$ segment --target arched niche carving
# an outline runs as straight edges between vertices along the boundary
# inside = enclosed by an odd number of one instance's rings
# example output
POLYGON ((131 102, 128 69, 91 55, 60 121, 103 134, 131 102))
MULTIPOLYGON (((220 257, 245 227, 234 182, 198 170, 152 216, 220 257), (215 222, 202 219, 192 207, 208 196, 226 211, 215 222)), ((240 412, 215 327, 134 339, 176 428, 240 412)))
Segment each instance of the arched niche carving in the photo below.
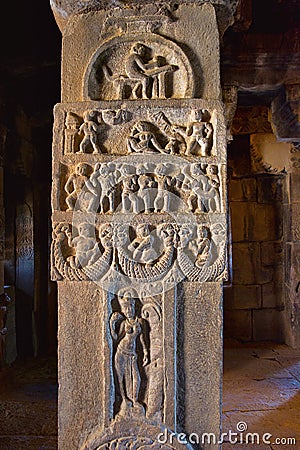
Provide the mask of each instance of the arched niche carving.
MULTIPOLYGON (((144 56, 145 63, 158 59, 158 65, 162 68, 167 67, 162 81, 163 87, 158 85, 161 81, 158 76, 150 77, 152 85, 148 91, 148 98, 152 99, 157 98, 193 98, 194 94, 194 76, 190 62, 181 48, 174 42, 159 35, 151 33, 134 33, 119 37, 114 37, 99 47, 90 60, 85 74, 83 86, 83 100, 109 100, 135 98, 142 98, 142 94, 137 90, 137 97, 134 96, 132 92, 135 86, 135 80, 128 77, 126 73, 125 63, 135 44, 140 44, 146 48, 146 53, 144 56), (158 86, 153 86, 156 82, 158 86)), ((150 68, 149 72, 152 73, 150 68)))

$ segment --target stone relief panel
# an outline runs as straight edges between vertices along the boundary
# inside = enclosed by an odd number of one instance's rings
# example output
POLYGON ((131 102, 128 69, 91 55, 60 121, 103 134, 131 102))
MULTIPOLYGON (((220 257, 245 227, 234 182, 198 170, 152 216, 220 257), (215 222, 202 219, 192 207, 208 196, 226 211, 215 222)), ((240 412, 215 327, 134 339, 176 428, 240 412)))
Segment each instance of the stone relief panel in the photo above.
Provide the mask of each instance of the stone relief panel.
POLYGON ((149 99, 184 98, 192 98, 194 89, 192 67, 187 57, 179 46, 171 40, 154 33, 128 32, 119 37, 114 37, 99 48, 92 57, 86 72, 84 84, 84 99, 96 100, 149 99))
POLYGON ((114 125, 120 125, 128 120, 128 112, 122 109, 116 110, 103 110, 101 111, 92 109, 82 112, 82 117, 72 112, 67 111, 65 118, 64 141, 64 154, 81 153, 90 153, 99 154, 105 152, 99 143, 106 139, 105 138, 107 128, 114 125))
POLYGON ((113 354, 112 361, 115 387, 114 416, 117 420, 133 418, 140 419, 144 417, 161 419, 163 396, 163 386, 164 382, 163 375, 161 305, 153 298, 139 298, 134 290, 128 287, 119 291, 115 299, 112 303, 112 311, 109 320, 110 331, 113 343, 113 354))
POLYGON ((112 235, 112 227, 108 224, 103 224, 99 228, 97 237, 95 234, 95 228, 91 223, 84 222, 78 226, 75 236, 73 237, 71 225, 66 223, 56 223, 53 227, 53 238, 51 248, 51 278, 56 281, 65 279, 73 281, 96 279, 103 276, 107 271, 112 260, 112 245, 111 241, 112 235))
POLYGON ((153 213, 184 212, 188 210, 194 213, 218 213, 223 211, 224 207, 222 199, 223 195, 221 183, 223 176, 223 169, 221 165, 201 163, 183 164, 157 161, 157 163, 139 163, 139 158, 130 162, 109 162, 97 163, 93 166, 84 162, 79 163, 74 166, 61 165, 61 177, 60 194, 58 200, 58 209, 62 211, 79 211, 103 214, 119 213, 123 214, 134 213, 153 213))
POLYGON ((139 108, 133 108, 132 102, 122 103, 122 108, 118 102, 90 102, 65 105, 57 105, 55 112, 58 133, 57 140, 57 155, 62 154, 70 159, 79 158, 81 154, 88 154, 90 159, 95 161, 98 155, 122 156, 128 154, 160 154, 175 155, 189 158, 196 157, 214 159, 223 155, 225 146, 223 127, 226 127, 221 116, 221 106, 216 102, 209 105, 202 101, 193 101, 189 108, 176 106, 177 102, 166 101, 166 107, 142 108, 142 104, 139 100, 139 108), (217 128, 221 129, 216 133, 217 128))
POLYGON ((91 280, 103 286, 109 291, 113 292, 128 285, 132 285, 140 292, 151 288, 151 281, 160 290, 162 281, 175 285, 182 280, 205 282, 226 279, 227 275, 227 243, 224 222, 191 224, 161 223, 157 224, 141 222, 134 225, 126 223, 120 224, 109 223, 93 224, 83 221, 75 226, 67 223, 55 223, 53 229, 53 240, 51 249, 52 279, 57 281, 62 280, 78 281, 91 280))
POLYGON ((225 159, 226 127, 223 116, 223 106, 218 102, 205 102, 201 100, 178 101, 165 99, 163 108, 155 105, 155 99, 145 108, 143 99, 134 101, 86 102, 57 105, 55 111, 55 128, 52 203, 54 227, 52 249, 52 278, 58 280, 94 280, 113 292, 129 284, 149 286, 149 282, 167 281, 173 283, 183 279, 194 281, 216 281, 227 277, 226 267, 227 259, 224 226, 226 203, 226 163, 225 159), (221 243, 218 232, 224 239, 221 243))
POLYGON ((16 255, 18 258, 22 258, 30 260, 34 258, 33 231, 33 219, 27 205, 23 205, 25 206, 19 208, 23 211, 17 216, 16 221, 16 255))

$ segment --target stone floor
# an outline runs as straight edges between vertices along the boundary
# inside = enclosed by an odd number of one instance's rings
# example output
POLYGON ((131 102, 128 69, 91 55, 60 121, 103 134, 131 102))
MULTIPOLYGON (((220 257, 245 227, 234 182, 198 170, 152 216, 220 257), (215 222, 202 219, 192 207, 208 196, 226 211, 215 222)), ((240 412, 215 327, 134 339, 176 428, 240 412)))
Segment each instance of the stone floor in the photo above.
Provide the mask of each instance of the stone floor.
MULTIPOLYGON (((259 437, 259 445, 256 438, 254 446, 250 435, 248 444, 241 445, 223 444, 223 450, 257 449, 266 450, 300 449, 300 350, 294 350, 284 345, 265 344, 239 344, 235 341, 226 341, 224 352, 223 410, 223 432, 237 432, 237 425, 242 429, 247 427, 247 431, 243 433, 245 438, 247 433, 257 433, 259 437), (265 440, 270 443, 263 443, 263 435, 268 433, 273 436, 265 436, 265 440), (288 438, 295 438, 297 443, 289 442, 288 438)), ((236 436, 232 435, 232 441, 236 438, 240 439, 241 433, 236 436)))
MULTIPOLYGON (((247 433, 257 433, 253 446, 251 440, 246 444, 231 444, 227 435, 222 450, 238 450, 242 449, 265 450, 300 449, 300 352, 283 345, 268 344, 242 345, 235 341, 226 341, 224 352, 223 419, 223 433, 237 433, 237 427, 247 427, 247 432, 242 433, 245 439, 247 433), (288 443, 287 438, 296 438, 296 444, 288 443), (267 432, 265 439, 270 441, 270 444, 263 444, 262 439, 267 432), (281 444, 274 444, 277 438, 281 440, 281 444), (257 443, 258 436, 261 441, 257 443)), ((57 397, 56 364, 55 359, 40 359, 16 364, 6 373, 5 379, 0 380, 0 450, 55 450, 57 446, 57 397)), ((241 433, 236 436, 232 434, 231 439, 240 439, 241 433)))
POLYGON ((46 359, 35 359, 20 363, 14 363, 13 366, 4 372, 4 376, 0 381, 0 450, 55 450, 57 447, 57 389, 56 362, 54 358, 48 358, 46 359))

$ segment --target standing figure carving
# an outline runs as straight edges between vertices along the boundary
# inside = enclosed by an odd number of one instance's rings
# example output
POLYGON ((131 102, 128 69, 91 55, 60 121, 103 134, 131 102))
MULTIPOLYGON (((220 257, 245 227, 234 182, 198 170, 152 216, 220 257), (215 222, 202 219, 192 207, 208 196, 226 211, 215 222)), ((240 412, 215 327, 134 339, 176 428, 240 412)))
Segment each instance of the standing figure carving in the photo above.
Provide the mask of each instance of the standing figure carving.
POLYGON ((154 201, 154 211, 157 212, 160 210, 165 212, 169 212, 170 200, 170 192, 176 181, 169 175, 167 175, 168 171, 168 166, 165 164, 160 164, 155 167, 155 172, 157 183, 157 193, 156 197, 154 201))
POLYGON ((101 165, 101 163, 96 163, 93 172, 90 177, 86 182, 86 186, 90 193, 90 199, 87 208, 87 212, 97 212, 100 202, 101 195, 102 191, 102 187, 100 182, 99 179, 99 172, 101 165))
POLYGON ((190 174, 186 173, 186 168, 182 169, 186 179, 183 180, 183 190, 185 190, 190 194, 187 201, 190 211, 197 212, 201 212, 205 211, 204 193, 208 190, 208 181, 199 163, 194 163, 190 165, 190 174))
POLYGON ((121 187, 121 201, 122 207, 121 211, 124 213, 128 212, 133 211, 133 213, 138 213, 138 198, 136 192, 138 189, 137 176, 135 172, 135 168, 127 164, 122 164, 119 169, 120 173, 121 187))
POLYGON ((78 163, 75 168, 75 172, 70 175, 64 187, 67 194, 66 201, 68 207, 67 211, 73 211, 77 202, 78 202, 77 208, 78 210, 80 206, 80 202, 79 200, 82 190, 86 184, 88 177, 88 172, 89 166, 84 163, 78 163))
POLYGON ((98 138, 97 134, 99 126, 97 124, 94 119, 97 119, 99 114, 97 111, 85 111, 83 114, 83 118, 84 122, 80 127, 78 133, 84 135, 83 139, 80 144, 80 148, 79 153, 85 153, 87 148, 91 145, 93 149, 93 153, 101 153, 100 147, 98 144, 98 138))
POLYGON ((139 397, 141 381, 141 375, 139 365, 139 359, 142 363, 142 366, 146 366, 149 361, 149 357, 144 334, 143 319, 138 317, 136 313, 136 300, 133 293, 128 289, 124 289, 118 296, 121 312, 113 312, 110 318, 110 327, 111 335, 116 345, 114 359, 114 366, 117 384, 121 398, 121 403, 119 413, 121 415, 129 415, 131 412, 138 415, 146 413, 140 401, 139 397), (139 355, 138 341, 140 342, 142 355, 139 355))
POLYGON ((210 184, 210 191, 214 194, 210 196, 208 203, 209 210, 215 212, 215 211, 219 212, 221 207, 220 192, 220 179, 218 173, 218 166, 214 164, 212 164, 207 166, 206 172, 208 180, 209 186, 210 184))
POLYGON ((153 200, 153 193, 154 189, 156 186, 155 182, 151 176, 146 174, 147 173, 143 173, 143 168, 138 166, 137 171, 139 176, 138 177, 138 181, 139 189, 137 193, 138 199, 139 199, 141 204, 139 208, 139 211, 145 211, 145 213, 150 213, 151 211, 153 200))
POLYGON ((65 154, 70 153, 76 153, 77 151, 77 142, 79 138, 78 134, 79 124, 79 118, 75 114, 71 112, 67 112, 65 121, 65 125, 66 127, 64 133, 64 152, 65 154))
POLYGON ((190 118, 190 122, 187 127, 185 132, 186 136, 190 137, 188 145, 185 154, 188 155, 210 156, 211 146, 212 148, 212 142, 213 128, 211 123, 207 119, 208 111, 204 110, 198 110, 196 109, 191 112, 190 118))
POLYGON ((100 213, 105 213, 105 209, 108 208, 107 212, 112 213, 115 209, 115 189, 118 176, 118 173, 114 173, 115 165, 112 163, 96 163, 93 173, 87 185, 88 189, 89 189, 93 196, 90 200, 89 207, 89 211, 93 211, 95 207, 99 202, 100 208, 100 213))

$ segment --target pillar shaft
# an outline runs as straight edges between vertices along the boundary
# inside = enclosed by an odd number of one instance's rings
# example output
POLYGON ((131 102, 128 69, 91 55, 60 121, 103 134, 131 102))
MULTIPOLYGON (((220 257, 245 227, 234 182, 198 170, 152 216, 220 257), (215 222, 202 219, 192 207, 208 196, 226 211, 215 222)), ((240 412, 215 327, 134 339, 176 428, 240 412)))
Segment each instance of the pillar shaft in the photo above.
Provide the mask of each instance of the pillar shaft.
POLYGON ((226 143, 226 127, 220 87, 219 58, 219 35, 215 11, 212 4, 180 4, 176 10, 167 6, 158 8, 146 2, 145 9, 130 3, 127 8, 99 9, 72 15, 64 29, 62 69, 62 103, 56 105, 54 115, 52 213, 53 232, 51 273, 59 288, 59 450, 122 448, 134 443, 136 449, 148 444, 154 447, 165 437, 163 448, 219 448, 222 356, 222 282, 227 276, 226 143), (207 437, 202 433, 212 433, 214 437, 207 437))

